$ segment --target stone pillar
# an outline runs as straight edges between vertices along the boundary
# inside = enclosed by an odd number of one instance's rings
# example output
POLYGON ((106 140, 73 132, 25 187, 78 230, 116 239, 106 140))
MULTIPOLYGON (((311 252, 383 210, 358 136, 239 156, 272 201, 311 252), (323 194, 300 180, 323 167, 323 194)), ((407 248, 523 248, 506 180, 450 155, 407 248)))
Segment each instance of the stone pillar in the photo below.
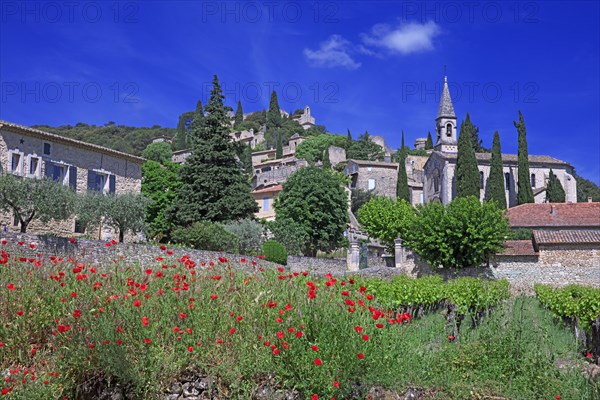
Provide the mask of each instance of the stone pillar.
POLYGON ((360 254, 359 243, 356 241, 352 241, 349 246, 347 256, 347 271, 359 271, 359 252, 360 254))
POLYGON ((404 266, 404 259, 405 255, 404 248, 402 245, 403 241, 401 238, 398 238, 394 240, 395 252, 395 267, 398 268, 403 268, 404 266))

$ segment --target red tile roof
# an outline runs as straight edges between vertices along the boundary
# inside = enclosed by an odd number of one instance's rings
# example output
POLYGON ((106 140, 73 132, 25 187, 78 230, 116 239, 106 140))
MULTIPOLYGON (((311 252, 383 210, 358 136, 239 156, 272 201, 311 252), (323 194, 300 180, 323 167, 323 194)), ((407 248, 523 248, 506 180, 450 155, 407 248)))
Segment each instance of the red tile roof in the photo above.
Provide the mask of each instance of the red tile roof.
POLYGON ((507 210, 507 215, 511 227, 537 228, 552 227, 562 227, 567 228, 571 227, 586 228, 600 228, 600 202, 588 202, 584 203, 530 203, 517 206, 507 210))
POLYGON ((556 231, 536 230, 533 233, 534 239, 536 246, 542 244, 600 244, 600 230, 560 230, 556 231))
POLYGON ((262 193, 278 192, 282 190, 282 185, 277 185, 273 186, 261 189, 255 190, 252 192, 253 194, 262 193))
POLYGON ((503 245, 505 248, 505 250, 497 255, 504 256, 534 256, 538 254, 534 248, 533 244, 531 240, 507 240, 503 245))

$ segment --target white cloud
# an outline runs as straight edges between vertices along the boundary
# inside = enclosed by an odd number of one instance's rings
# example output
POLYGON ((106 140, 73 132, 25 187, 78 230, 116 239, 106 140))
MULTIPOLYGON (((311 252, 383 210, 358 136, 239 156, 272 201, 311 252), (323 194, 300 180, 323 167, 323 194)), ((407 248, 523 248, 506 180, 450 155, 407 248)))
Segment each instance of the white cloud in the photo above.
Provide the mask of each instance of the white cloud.
POLYGON ((407 23, 394 28, 386 24, 378 24, 373 27, 370 34, 362 34, 361 37, 364 44, 368 46, 378 47, 386 49, 393 53, 407 54, 432 50, 434 49, 433 40, 441 31, 440 27, 432 20, 423 24, 415 23, 407 23))
POLYGON ((350 70, 354 70, 360 67, 361 63, 355 61, 350 54, 353 50, 350 42, 339 35, 331 35, 328 40, 320 43, 320 47, 316 50, 304 49, 304 56, 311 62, 313 66, 322 67, 343 67, 350 70))

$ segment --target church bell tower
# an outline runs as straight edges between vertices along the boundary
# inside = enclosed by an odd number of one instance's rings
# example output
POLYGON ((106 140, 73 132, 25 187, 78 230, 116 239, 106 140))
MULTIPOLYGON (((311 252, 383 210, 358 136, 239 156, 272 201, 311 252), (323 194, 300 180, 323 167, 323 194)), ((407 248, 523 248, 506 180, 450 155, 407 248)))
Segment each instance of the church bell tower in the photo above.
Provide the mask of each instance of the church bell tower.
POLYGON ((436 129, 437 139, 434 148, 434 150, 446 153, 457 153, 458 149, 457 142, 457 134, 456 117, 451 99, 447 81, 447 76, 444 76, 444 83, 437 116, 435 120, 436 122, 436 129))

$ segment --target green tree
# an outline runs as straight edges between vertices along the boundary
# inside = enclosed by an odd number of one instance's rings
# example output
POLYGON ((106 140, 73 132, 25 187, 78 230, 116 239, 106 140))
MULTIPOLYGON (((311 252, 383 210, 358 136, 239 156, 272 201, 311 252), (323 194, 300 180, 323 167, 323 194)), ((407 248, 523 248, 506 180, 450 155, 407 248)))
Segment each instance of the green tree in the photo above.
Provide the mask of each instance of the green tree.
POLYGON ((118 231, 119 242, 123 242, 125 233, 130 232, 134 234, 143 231, 145 226, 145 218, 147 209, 151 202, 149 198, 142 194, 130 193, 103 196, 104 200, 102 208, 103 223, 117 231, 118 231))
POLYGON ((456 199, 445 207, 439 203, 430 203, 425 206, 418 206, 415 218, 409 232, 407 246, 417 253, 425 261, 434 267, 440 265, 446 268, 479 267, 491 257, 503 249, 502 243, 509 234, 509 225, 503 210, 497 207, 495 202, 480 202, 478 197, 470 196, 456 199))
POLYGON ((341 135, 337 135, 326 133, 315 136, 312 136, 305 140, 297 147, 295 155, 297 158, 306 160, 310 163, 313 163, 319 160, 322 160, 325 150, 331 146, 344 147, 346 139, 341 135))
POLYGON ((346 151, 348 151, 352 145, 353 141, 350 129, 347 129, 347 141, 345 146, 344 147, 346 151))
POLYGON ((518 175, 517 204, 534 203, 533 191, 530 184, 528 149, 526 138, 526 129, 523 116, 519 109, 519 122, 513 121, 514 125, 517 129, 518 133, 518 175))
POLYGON ((401 147, 398 151, 398 162, 397 185, 396 196, 398 200, 404 200, 410 203, 410 193, 408 184, 408 180, 406 168, 406 148, 404 144, 404 133, 402 130, 402 136, 401 147))
POLYGON ((234 234, 227 231, 223 224, 209 221, 200 221, 194 223, 190 226, 186 227, 179 227, 174 230, 172 235, 175 242, 192 248, 210 251, 223 251, 236 254, 239 252, 239 238, 234 234))
POLYGON ((347 151, 347 159, 362 160, 378 161, 382 161, 384 157, 384 151, 382 147, 372 141, 371 141, 369 133, 365 132, 364 134, 360 135, 358 141, 353 141, 351 147, 347 151))
POLYGON ((398 238, 407 239, 411 228, 415 213, 413 207, 406 200, 400 199, 397 200, 382 196, 377 196, 368 201, 365 205, 360 208, 357 216, 363 230, 368 233, 370 237, 379 239, 386 247, 387 251, 394 253, 394 240, 398 238))
POLYGON ((159 163, 152 161, 148 161, 142 165, 142 185, 141 190, 143 194, 150 198, 152 202, 149 206, 146 213, 147 230, 148 238, 160 242, 168 241, 173 227, 173 222, 170 216, 169 211, 173 205, 179 188, 181 185, 181 180, 179 175, 180 165, 167 161, 163 167, 159 163))
POLYGON ((155 143, 150 143, 142 153, 142 157, 143 157, 149 160, 155 161, 161 164, 171 161, 172 157, 172 150, 171 145, 167 142, 157 142, 155 143))
POLYGON ((560 181, 554 173, 552 169, 550 169, 549 179, 546 190, 546 201, 550 203, 564 203, 566 200, 566 195, 563 187, 560 181))
POLYGON ((322 160, 322 167, 324 168, 331 169, 332 165, 331 164, 329 153, 329 148, 326 148, 323 153, 322 160))
POLYGON ((11 213, 19 221, 21 233, 26 233, 29 225, 33 220, 38 220, 43 223, 47 223, 52 220, 59 221, 65 220, 73 215, 76 198, 75 193, 69 187, 48 179, 32 179, 20 178, 10 175, 0 175, 0 210, 11 213))
POLYGON ((239 240, 239 250, 240 254, 249 255, 256 255, 260 254, 261 248, 265 238, 265 230, 263 225, 255 220, 251 219, 241 219, 243 220, 227 222, 224 226, 227 231, 237 236, 239 240))
POLYGON ((283 156, 283 150, 282 135, 281 133, 277 133, 277 138, 276 153, 275 158, 277 159, 281 159, 283 156))
POLYGON ((577 202, 587 202, 591 196, 593 202, 600 202, 600 187, 591 181, 580 176, 574 172, 574 176, 576 180, 577 184, 577 202))
POLYGON ((434 146, 431 134, 429 131, 428 134, 427 139, 425 147, 426 150, 433 149, 434 146))
POLYGON ((494 134, 490 163, 490 173, 486 185, 485 200, 490 201, 496 201, 499 208, 503 209, 507 209, 502 158, 501 155, 501 150, 499 133, 496 131, 494 134))
POLYGON ((282 118, 277 96, 275 90, 273 90, 270 100, 269 108, 267 113, 266 124, 267 131, 273 131, 282 126, 282 118))
POLYGON ((205 113, 204 108, 201 101, 198 101, 195 112, 194 112, 192 120, 190 124, 190 132, 188 132, 187 139, 188 146, 193 148, 196 142, 196 141, 200 139, 199 135, 204 125, 205 113))
POLYGON ((310 237, 310 233, 307 226, 306 226, 301 222, 297 222, 290 219, 286 219, 278 215, 275 221, 268 222, 268 229, 273 235, 276 241, 282 244, 290 255, 301 255, 310 237))
POLYGON ((355 215, 361 207, 375 197, 372 191, 365 191, 357 188, 351 189, 351 210, 355 215))
POLYGON ((237 107, 235 115, 234 124, 234 128, 239 128, 240 124, 242 124, 243 120, 243 113, 241 101, 238 101, 237 107))
POLYGON ((243 147, 245 148, 244 149, 241 160, 242 160, 244 170, 248 175, 252 175, 253 171, 252 156, 252 149, 250 143, 248 143, 248 145, 243 147))
MULTIPOLYGON (((479 134, 479 128, 473 125, 471 121, 469 113, 467 113, 464 123, 467 128, 466 132, 469 136, 471 145, 475 153, 487 151, 482 146, 482 141, 479 137, 478 132, 479 134)), ((462 123, 461 125, 461 136, 462 134, 462 123)))
POLYGON ((467 113, 467 118, 461 123, 459 139, 458 140, 458 151, 455 175, 456 183, 456 197, 461 197, 474 196, 479 198, 480 194, 480 177, 475 152, 473 148, 471 139, 476 128, 472 124, 467 113))
POLYGON ((205 108, 206 113, 201 124, 195 124, 190 135, 194 140, 191 154, 180 171, 182 183, 175 202, 175 215, 178 222, 183 225, 190 225, 195 222, 204 220, 215 221, 225 221, 250 217, 259 209, 251 194, 251 189, 248 177, 244 173, 236 155, 235 147, 229 135, 229 119, 226 114, 227 110, 223 103, 224 97, 216 75, 215 75, 209 102, 205 108))
POLYGON ((276 200, 274 205, 277 218, 293 221, 302 226, 302 230, 308 234, 308 240, 304 243, 303 254, 310 256, 315 256, 318 250, 327 252, 339 248, 344 241, 344 233, 348 220, 348 199, 338 179, 334 177, 331 171, 315 167, 305 167, 293 173, 283 185, 283 189, 276 200))
POLYGON ((186 149, 189 147, 187 141, 187 135, 192 120, 195 112, 187 112, 180 115, 177 127, 175 137, 174 135, 172 146, 174 151, 186 149))

